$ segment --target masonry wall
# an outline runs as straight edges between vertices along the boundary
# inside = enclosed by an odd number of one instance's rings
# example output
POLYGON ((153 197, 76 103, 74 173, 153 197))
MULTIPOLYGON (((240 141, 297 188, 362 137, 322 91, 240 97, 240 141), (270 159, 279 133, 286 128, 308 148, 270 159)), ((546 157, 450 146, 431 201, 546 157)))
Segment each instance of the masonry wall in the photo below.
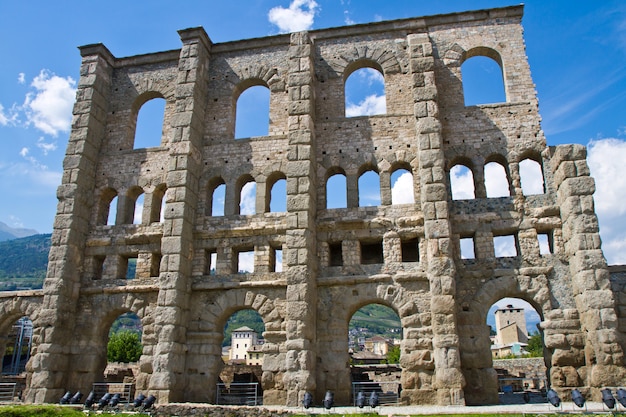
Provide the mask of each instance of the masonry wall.
POLYGON ((265 404, 298 405, 307 390, 320 402, 326 390, 334 391, 337 404, 350 404, 351 383, 348 352, 348 323, 353 313, 370 302, 391 306, 402 321, 401 367, 402 401, 407 404, 482 404, 498 402, 497 383, 490 352, 487 308, 504 296, 528 300, 540 312, 552 387, 566 395, 575 386, 597 396, 601 387, 619 385, 624 375, 622 339, 614 294, 601 250, 584 148, 576 146, 547 147, 540 125, 537 100, 525 54, 521 23, 522 6, 419 18, 213 44, 201 28, 180 31, 181 50, 117 59, 101 44, 81 48, 83 63, 54 231, 50 266, 42 300, 41 339, 30 365, 31 385, 26 397, 31 401, 56 401, 67 390, 89 391, 89 384, 102 377, 107 328, 121 312, 132 311, 142 319, 144 348, 136 390, 156 395, 160 403, 179 401, 213 402, 221 367, 221 344, 225 321, 238 309, 253 308, 265 322, 262 381, 265 404), (465 107, 460 64, 475 54, 495 59, 503 70, 507 102, 465 107), (387 113, 379 116, 345 117, 344 81, 354 70, 369 67, 384 75, 387 113), (253 84, 270 89, 269 136, 234 140, 237 97, 253 84), (160 146, 134 150, 133 140, 138 110, 153 97, 166 102, 160 146), (483 165, 493 161, 502 164, 508 177, 510 197, 486 198, 483 165), (475 200, 452 200, 449 171, 459 163, 473 171, 475 200), (381 206, 360 207, 357 178, 370 169, 380 174, 381 206), (390 175, 400 167, 412 173, 414 204, 392 205, 390 175), (541 164, 545 193, 524 196, 518 164, 527 158, 541 164), (347 208, 326 209, 327 179, 338 172, 346 178, 347 208), (279 179, 286 179, 287 212, 269 213, 271 187, 279 179), (251 180, 256 184, 255 215, 239 214, 240 189, 251 180), (504 233, 515 237, 517 256, 495 257, 493 238, 504 233), (238 273, 238 252, 254 250, 254 273, 238 273), (212 216, 213 190, 225 184, 224 216, 212 216), (473 239, 476 259, 461 259, 460 238, 473 239), (553 253, 540 255, 537 232, 551 235, 553 253), (132 224, 134 201, 144 194, 143 223, 132 224), (130 258, 137 259, 139 273, 134 280, 123 279, 130 258), (118 196, 116 225, 105 224, 113 197, 118 196), (417 246, 417 256, 408 260, 402 256, 407 241, 417 246), (283 250, 283 269, 275 271, 275 250, 283 250))

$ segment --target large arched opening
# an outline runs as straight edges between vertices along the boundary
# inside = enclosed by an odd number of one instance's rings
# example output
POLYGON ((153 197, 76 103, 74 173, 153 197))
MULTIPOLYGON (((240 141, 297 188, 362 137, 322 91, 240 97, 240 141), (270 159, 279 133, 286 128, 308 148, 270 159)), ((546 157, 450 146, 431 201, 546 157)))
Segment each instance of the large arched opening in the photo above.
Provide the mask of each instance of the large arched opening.
POLYGON ((223 405, 259 405, 263 403, 263 393, 262 380, 264 355, 263 351, 265 324, 259 313, 253 309, 242 309, 231 315, 226 322, 223 332, 222 353, 223 367, 219 375, 219 379, 217 383, 216 404, 223 405))
POLYGON ((395 404, 399 401, 401 390, 400 346, 402 339, 402 325, 399 317, 395 310, 382 304, 372 303, 360 308, 351 316, 348 327, 348 349, 350 357, 351 385, 351 404, 356 405, 364 399, 369 400, 372 395, 376 396, 379 404, 395 404))

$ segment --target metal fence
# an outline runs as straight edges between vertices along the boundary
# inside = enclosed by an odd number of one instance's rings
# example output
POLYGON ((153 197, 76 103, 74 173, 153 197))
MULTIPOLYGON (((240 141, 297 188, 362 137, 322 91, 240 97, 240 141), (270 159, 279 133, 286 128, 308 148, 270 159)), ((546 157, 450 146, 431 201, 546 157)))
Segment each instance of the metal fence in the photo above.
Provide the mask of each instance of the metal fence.
POLYGON ((107 393, 116 394, 120 393, 120 403, 129 403, 133 401, 134 396, 135 392, 135 388, 134 384, 130 383, 93 383, 92 389, 94 392, 96 399, 100 399, 103 395, 107 393))
POLYGON ((260 395, 259 383, 230 383, 232 384, 217 383, 217 393, 216 404, 221 405, 262 405, 262 395, 260 395))
POLYGON ((0 383, 0 402, 13 402, 15 398, 16 384, 17 383, 0 383))
POLYGON ((372 392, 378 392, 378 404, 382 406, 385 405, 397 405, 399 397, 399 382, 352 382, 352 393, 353 403, 356 407, 356 400, 359 392, 365 393, 366 403, 369 399, 372 392))

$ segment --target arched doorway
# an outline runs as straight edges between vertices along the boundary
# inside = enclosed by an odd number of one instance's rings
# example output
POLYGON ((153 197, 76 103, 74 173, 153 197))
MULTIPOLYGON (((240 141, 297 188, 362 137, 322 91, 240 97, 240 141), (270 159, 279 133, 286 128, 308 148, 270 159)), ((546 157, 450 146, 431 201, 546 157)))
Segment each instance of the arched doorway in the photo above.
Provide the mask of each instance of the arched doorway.
POLYGON ((398 314, 391 308, 384 305, 372 303, 362 307, 353 314, 349 322, 348 331, 348 346, 350 357, 351 383, 351 401, 354 406, 360 394, 368 400, 373 392, 378 398, 379 404, 394 404, 398 402, 401 391, 400 344, 402 340, 402 326, 398 314))
POLYGON ((224 328, 224 338, 222 344, 222 358, 224 365, 219 376, 216 404, 225 405, 259 405, 263 403, 263 390, 261 382, 263 370, 263 350, 265 325, 259 313, 252 309, 244 309, 236 312, 228 319, 224 328))
POLYGON ((29 317, 24 316, 17 320, 10 328, 5 340, 5 349, 2 364, 2 375, 18 375, 25 371, 26 364, 30 358, 30 354, 32 346, 33 336, 33 324, 29 317))
POLYGON ((540 326, 541 318, 539 314, 531 304, 519 298, 503 298, 494 303, 489 310, 487 317, 487 323, 490 328, 491 354, 493 361, 493 367, 496 372, 498 380, 498 396, 501 404, 510 404, 530 402, 546 402, 542 394, 548 387, 548 381, 547 370, 544 359, 543 340, 540 326))

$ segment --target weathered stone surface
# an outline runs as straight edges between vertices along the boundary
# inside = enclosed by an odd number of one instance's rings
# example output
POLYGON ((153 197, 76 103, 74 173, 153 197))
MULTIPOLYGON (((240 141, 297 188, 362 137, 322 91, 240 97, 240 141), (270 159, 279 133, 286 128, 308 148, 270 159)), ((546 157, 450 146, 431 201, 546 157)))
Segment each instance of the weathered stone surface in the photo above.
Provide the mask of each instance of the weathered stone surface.
MULTIPOLYGON (((258 311, 266 324, 262 380, 264 403, 297 406, 307 390, 318 399, 331 388, 339 405, 351 402, 347 327, 352 314, 367 303, 378 303, 394 308, 402 320, 402 401, 408 404, 483 404, 499 400, 485 320, 490 305, 504 297, 522 297, 539 309, 553 388, 579 387, 596 395, 600 386, 615 385, 624 375, 624 332, 626 328, 626 271, 608 271, 601 249, 585 147, 578 145, 546 146, 522 36, 522 6, 420 18, 242 41, 213 44, 201 28, 182 30, 180 50, 117 59, 102 44, 84 47, 72 130, 68 146, 44 291, 0 296, 1 314, 9 321, 26 314, 34 320, 36 345, 29 369, 28 402, 57 401, 66 389, 89 392, 88 381, 98 380, 105 360, 106 334, 114 318, 132 311, 142 319, 144 348, 136 381, 138 390, 156 395, 160 402, 213 401, 221 367, 222 326, 233 312, 248 308, 258 311), (462 60, 477 54, 499 59, 508 102, 465 107, 461 73, 462 60), (344 81, 361 67, 378 69, 385 80, 386 115, 346 117, 344 81), (269 127, 266 136, 234 139, 237 99, 245 88, 263 84, 270 89, 269 127), (165 99, 162 133, 149 148, 135 149, 134 136, 139 108, 149 99, 165 99), (361 174, 372 171, 379 176, 380 205, 366 208, 358 186, 361 174), (491 199, 486 186, 487 163, 500 164, 511 194, 491 199), (529 160, 539 163, 545 194, 525 194, 523 164, 529 160), (454 199, 450 172, 459 164, 471 171, 473 182, 462 199, 454 199), (410 203, 396 204, 391 179, 400 168, 411 176, 410 203), (336 175, 345 179, 345 207, 326 208, 335 191, 328 179, 336 175), (271 212, 274 184, 286 180, 286 213, 271 212), (499 256, 493 238, 512 235, 517 253, 513 256, 499 256), (240 200, 246 183, 256 184, 252 213, 245 213, 240 200), (239 260, 244 253, 253 253, 254 272, 243 272, 239 260), (144 199, 141 224, 133 224, 138 196, 144 199), (136 279, 125 279, 129 259, 137 259, 136 279), (116 225, 106 225, 111 202, 117 201, 116 225), (461 254, 461 238, 473 241, 474 254, 461 254), (538 238, 547 234, 551 253, 541 253, 538 238), (224 188, 223 206, 216 190, 224 188)), ((182 416, 183 408, 167 411, 182 416)))

